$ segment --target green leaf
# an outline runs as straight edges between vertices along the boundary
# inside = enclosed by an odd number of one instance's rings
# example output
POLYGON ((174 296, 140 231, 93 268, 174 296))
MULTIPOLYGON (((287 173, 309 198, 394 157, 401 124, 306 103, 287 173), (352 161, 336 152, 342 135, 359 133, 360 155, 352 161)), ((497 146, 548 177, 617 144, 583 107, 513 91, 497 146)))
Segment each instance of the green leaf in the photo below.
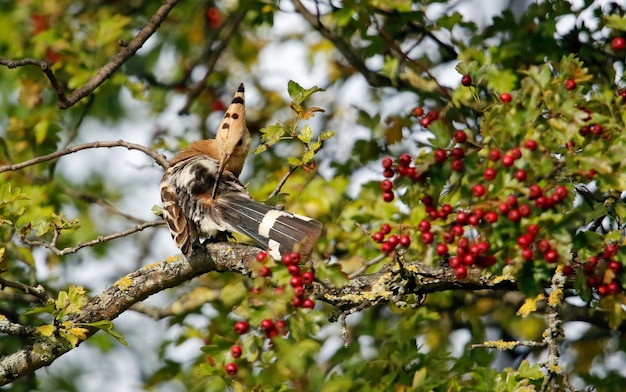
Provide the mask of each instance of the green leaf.
POLYGON ((308 89, 305 89, 293 80, 288 81, 288 92, 295 104, 300 105, 312 94, 318 92, 325 91, 325 89, 314 86, 308 89))
POLYGON ((113 329, 114 326, 112 322, 108 320, 103 320, 90 323, 80 323, 79 325, 87 326, 96 328, 101 330, 113 337, 124 346, 128 346, 128 344, 125 340, 123 336, 118 332, 113 329))

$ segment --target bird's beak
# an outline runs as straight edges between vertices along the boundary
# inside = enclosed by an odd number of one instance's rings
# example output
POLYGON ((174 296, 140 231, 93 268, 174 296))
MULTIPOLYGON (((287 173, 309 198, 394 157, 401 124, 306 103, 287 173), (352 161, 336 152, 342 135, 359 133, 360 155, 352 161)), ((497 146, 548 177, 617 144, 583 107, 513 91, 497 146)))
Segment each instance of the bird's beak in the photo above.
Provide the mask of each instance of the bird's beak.
POLYGON ((224 171, 227 163, 230 158, 230 155, 223 154, 220 160, 220 161, 217 174, 215 180, 214 187, 212 193, 212 200, 216 200, 218 186, 224 171))

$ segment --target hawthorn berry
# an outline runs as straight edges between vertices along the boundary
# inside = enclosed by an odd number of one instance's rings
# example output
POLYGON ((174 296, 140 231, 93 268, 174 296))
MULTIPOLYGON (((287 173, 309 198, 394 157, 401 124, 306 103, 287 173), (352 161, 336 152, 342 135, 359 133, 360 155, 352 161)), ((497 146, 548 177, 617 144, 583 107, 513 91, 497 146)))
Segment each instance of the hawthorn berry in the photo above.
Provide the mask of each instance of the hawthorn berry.
POLYGON ((463 160, 459 159, 454 159, 456 160, 453 160, 451 167, 453 171, 457 171, 458 172, 463 171, 464 167, 464 163, 463 160))
POLYGON ((446 244, 442 243, 438 243, 436 246, 436 253, 441 256, 446 254, 447 252, 448 254, 448 248, 446 244))
POLYGON ((488 159, 491 161, 495 161, 493 162, 500 160, 501 156, 501 154, 499 150, 490 150, 488 154, 488 159))
POLYGON ((532 244, 533 240, 532 236, 530 234, 526 233, 521 235, 520 235, 517 240, 517 244, 523 249, 527 248, 532 244))
POLYGON ((611 44, 612 48, 617 51, 621 50, 625 48, 626 48, 626 40, 622 37, 616 37, 612 39, 611 44))
POLYGON ((393 169, 389 168, 385 169, 384 169, 383 173, 383 177, 388 178, 390 178, 394 176, 395 175, 395 171, 393 169))
POLYGON ((542 196, 543 193, 541 187, 537 184, 533 184, 528 187, 528 192, 529 190, 528 199, 533 200, 537 199, 542 196))
POLYGON ((434 238, 433 234, 430 232, 425 232, 421 234, 420 239, 421 242, 426 245, 430 244, 433 242, 434 238))
POLYGON ((521 169, 520 169, 515 172, 515 177, 518 181, 522 182, 526 180, 527 176, 527 172, 525 170, 521 169))
POLYGON ((306 298, 302 303, 301 307, 303 308, 307 308, 312 309, 315 307, 315 302, 310 298, 306 298))
POLYGON ((473 196, 477 198, 482 197, 485 193, 485 189, 483 185, 481 184, 477 184, 472 187, 472 192, 473 196))
POLYGON ((420 125, 425 128, 428 128, 431 123, 431 120, 427 117, 422 117, 419 122, 420 122, 420 125))
POLYGON ((266 251, 262 250, 261 250, 257 253, 256 258, 256 260, 261 263, 267 260, 268 254, 266 251))
POLYGON ((434 159, 436 163, 440 163, 446 160, 447 156, 447 154, 445 150, 441 149, 437 149, 433 151, 433 153, 434 159))
POLYGON ((411 114, 416 117, 421 117, 424 113, 424 112, 423 108, 418 106, 419 107, 415 107, 412 111, 411 114))
POLYGON ((467 269, 463 264, 455 269, 455 277, 458 279, 465 279, 467 276, 467 269))
POLYGON ((462 85, 467 87, 472 85, 472 79, 470 75, 466 74, 462 76, 461 83, 462 85))
POLYGON ((529 150, 532 151, 536 150, 537 146, 538 146, 536 141, 531 139, 529 139, 524 143, 524 147, 529 150))
POLYGON ((492 181, 496 176, 496 170, 493 168, 486 168, 483 174, 484 179, 487 181, 492 181))
POLYGON ((496 223, 498 219, 498 215, 495 212, 491 211, 490 211, 486 213, 484 217, 485 222, 489 223, 490 224, 496 223))
POLYGON ((399 243, 399 238, 394 234, 389 237, 387 241, 391 246, 395 248, 399 243))
POLYGON ((426 114, 426 118, 428 118, 431 122, 435 121, 439 118, 439 114, 437 111, 433 111, 431 110, 426 114))
POLYGON ((463 235, 464 231, 463 227, 459 224, 454 224, 450 230, 450 233, 454 235, 455 237, 459 237, 463 235))
POLYGON ((507 214, 507 218, 512 222, 519 222, 521 218, 521 215, 518 209, 511 209, 507 214))
POLYGON ((392 168, 393 164, 393 160, 389 157, 386 157, 382 159, 381 164, 384 169, 388 169, 392 168))
POLYGON ((465 156, 465 152, 462 148, 456 147, 450 151, 450 156, 454 159, 460 160, 464 158, 465 156))
POLYGON ((236 374, 238 370, 237 365, 234 363, 229 363, 227 364, 226 364, 224 369, 227 374, 232 376, 236 374))
POLYGON ((518 211, 521 217, 526 217, 530 216, 531 213, 531 209, 529 205, 527 204, 522 204, 518 209, 518 211))
POLYGON ((372 239, 376 242, 378 243, 382 243, 384 239, 384 233, 380 232, 377 232, 372 235, 372 239))
POLYGON ((302 286, 302 280, 300 276, 292 276, 290 280, 290 285, 295 288, 296 287, 302 286))
POLYGON ((381 251, 386 254, 390 253, 394 250, 394 246, 390 243, 387 241, 385 242, 383 242, 381 246, 381 251))
POLYGON ((391 226, 389 224, 385 223, 383 224, 382 224, 380 228, 380 232, 386 235, 387 233, 388 235, 391 231, 391 226))
POLYGON ((528 261, 533 259, 533 252, 531 249, 527 248, 525 249, 523 249, 521 254, 523 259, 528 261))
POLYGON ((564 86, 566 90, 573 90, 576 88, 577 84, 575 80, 570 78, 571 79, 567 79, 564 83, 564 86))
POLYGON ((270 330, 274 328, 274 322, 270 319, 263 319, 260 323, 259 325, 262 330, 266 331, 270 330))
POLYGON ((551 249, 546 252, 545 253, 544 258, 547 263, 554 263, 558 262, 558 254, 556 250, 552 249, 551 249))
POLYGON ((466 142, 468 137, 467 136, 466 132, 462 130, 457 130, 454 134, 454 138, 457 143, 462 143, 466 142))
POLYGON ((399 245, 402 247, 406 248, 410 246, 411 242, 411 240, 409 236, 407 235, 403 235, 399 237, 399 245))
POLYGON ((502 157, 502 163, 504 167, 510 167, 514 164, 515 158, 512 156, 508 154, 507 154, 502 157))
POLYGON ((392 190, 393 188, 393 184, 390 180, 386 179, 382 181, 380 187, 381 185, 381 190, 384 192, 388 192, 392 190))
POLYGON ((303 297, 305 293, 305 291, 304 287, 300 286, 296 286, 298 287, 294 287, 294 295, 299 298, 303 297))
POLYGON ((232 346, 230 352, 232 357, 235 358, 239 358, 242 354, 242 350, 241 346, 237 345, 233 345, 235 346, 232 346))
POLYGON ((239 321, 235 323, 234 328, 235 332, 240 335, 244 334, 248 331, 249 327, 249 324, 245 321, 239 321))
POLYGON ((424 219, 420 221, 418 225, 418 230, 422 232, 426 232, 430 231, 431 227, 431 223, 428 220, 424 219))
POLYGON ((409 154, 405 153, 400 156, 398 160, 400 165, 405 167, 409 166, 412 161, 412 157, 409 154))
POLYGON ((389 202, 393 201, 395 197, 394 193, 389 191, 390 192, 383 192, 383 199, 385 202, 389 202))
POLYGON ((292 264, 287 266, 288 272, 290 275, 295 276, 296 276, 300 275, 300 267, 297 265, 292 264))
POLYGON ((258 271, 258 275, 261 277, 267 277, 271 275, 271 269, 266 266, 261 266, 258 271))
POLYGON ((508 103, 512 101, 512 97, 510 93, 504 93, 500 94, 500 100, 504 103, 508 103))

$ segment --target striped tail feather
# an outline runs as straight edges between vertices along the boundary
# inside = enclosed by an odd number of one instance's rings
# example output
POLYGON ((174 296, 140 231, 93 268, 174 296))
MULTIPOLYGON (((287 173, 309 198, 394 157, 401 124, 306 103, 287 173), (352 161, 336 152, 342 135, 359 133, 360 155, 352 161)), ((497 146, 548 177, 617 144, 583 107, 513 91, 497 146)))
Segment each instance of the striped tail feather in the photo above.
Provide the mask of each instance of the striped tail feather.
POLYGON ((322 230, 322 223, 311 218, 275 209, 267 205, 255 201, 247 197, 232 194, 227 197, 218 198, 217 205, 222 215, 237 231, 250 237, 266 249, 274 259, 280 260, 281 255, 296 251, 302 254, 303 258, 307 258, 311 253, 322 230))

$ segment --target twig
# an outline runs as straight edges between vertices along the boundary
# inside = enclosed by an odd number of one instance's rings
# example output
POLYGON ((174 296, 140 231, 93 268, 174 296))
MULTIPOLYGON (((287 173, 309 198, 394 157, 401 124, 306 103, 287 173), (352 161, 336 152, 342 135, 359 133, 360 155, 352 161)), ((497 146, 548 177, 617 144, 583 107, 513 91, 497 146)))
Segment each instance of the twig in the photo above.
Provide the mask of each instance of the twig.
POLYGON ((387 254, 383 253, 382 253, 377 256, 371 260, 367 262, 359 268, 353 272, 348 275, 348 279, 352 279, 360 275, 369 268, 369 267, 378 263, 388 256, 387 254))
POLYGON ((126 142, 122 140, 115 141, 100 141, 73 146, 47 155, 41 156, 16 164, 0 166, 0 173, 8 171, 15 171, 40 163, 53 160, 62 156, 66 155, 86 149, 99 148, 124 147, 130 150, 137 150, 143 152, 153 158, 155 162, 164 168, 169 166, 167 159, 156 151, 144 146, 137 144, 126 142))
POLYGON ((268 197, 268 199, 270 199, 275 196, 279 194, 280 191, 287 181, 290 176, 297 170, 299 166, 290 166, 289 170, 283 177, 272 192, 268 197))
POLYGON ((237 28, 246 15, 247 10, 243 10, 231 15, 225 22, 224 27, 223 25, 224 36, 216 47, 211 50, 207 63, 207 70, 204 77, 198 82, 194 88, 189 91, 185 105, 179 110, 178 114, 183 115, 188 114, 192 104, 200 94, 207 86, 207 80, 214 72, 215 66, 221 54, 227 47, 229 42, 237 28))
MULTIPOLYGON (((563 289, 567 280, 563 272, 563 267, 559 266, 553 274, 551 286, 551 291, 548 299, 546 312, 547 316, 547 327, 544 336, 544 341, 548 347, 548 359, 542 364, 549 373, 542 386, 542 391, 554 390, 558 390, 558 378, 563 374, 559 363, 560 355, 558 345, 558 339, 563 336, 562 322, 559 317, 559 310, 563 301, 563 289)), ((562 378, 563 382, 568 382, 562 378)))
MULTIPOLYGON (((10 287, 21 291, 27 294, 33 295, 37 297, 40 301, 44 303, 48 301, 51 297, 47 293, 44 288, 40 285, 33 287, 17 281, 12 281, 5 279, 0 276, 0 289, 4 287, 10 287)), ((0 274, 4 272, 4 270, 0 270, 0 274)))
POLYGON ((543 341, 488 341, 486 342, 477 344, 473 344, 469 346, 471 349, 482 348, 493 348, 501 350, 510 350, 520 346, 531 347, 543 347, 547 344, 543 341))
POLYGON ((0 65, 4 65, 11 69, 27 65, 36 65, 41 69, 48 79, 57 96, 58 104, 64 104, 64 105, 68 103, 67 97, 65 95, 63 87, 58 81, 46 61, 29 58, 23 58, 18 60, 14 60, 4 59, 0 58, 0 65))
POLYGON ((20 336, 32 336, 35 332, 35 327, 31 326, 27 326, 16 323, 10 322, 6 317, 0 316, 0 333, 3 333, 11 335, 20 336))
POLYGON ((151 227, 159 226, 165 224, 165 222, 161 220, 150 222, 148 222, 138 225, 133 228, 120 232, 104 236, 100 236, 93 240, 80 243, 73 247, 67 247, 59 250, 56 246, 56 242, 59 230, 55 230, 55 236, 51 242, 49 243, 43 241, 31 240, 28 239, 23 236, 20 236, 20 240, 26 244, 33 246, 41 246, 54 252, 56 255, 61 256, 74 253, 85 247, 89 247, 115 239, 124 237, 151 227))
POLYGON ((303 16, 308 23, 327 39, 332 42, 335 46, 343 55, 352 66, 363 75, 371 86, 376 87, 383 87, 392 86, 396 84, 387 77, 375 72, 371 71, 362 60, 361 55, 353 51, 352 47, 340 37, 335 35, 320 22, 320 15, 315 15, 308 11, 306 7, 298 0, 291 0, 294 6, 296 11, 303 16))
POLYGON ((107 201, 97 196, 92 195, 69 187, 63 187, 63 191, 68 195, 75 198, 80 199, 90 204, 96 204, 102 207, 106 211, 112 214, 114 214, 126 219, 136 224, 142 224, 144 220, 131 215, 124 212, 120 210, 116 207, 107 201))

